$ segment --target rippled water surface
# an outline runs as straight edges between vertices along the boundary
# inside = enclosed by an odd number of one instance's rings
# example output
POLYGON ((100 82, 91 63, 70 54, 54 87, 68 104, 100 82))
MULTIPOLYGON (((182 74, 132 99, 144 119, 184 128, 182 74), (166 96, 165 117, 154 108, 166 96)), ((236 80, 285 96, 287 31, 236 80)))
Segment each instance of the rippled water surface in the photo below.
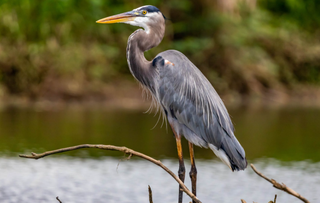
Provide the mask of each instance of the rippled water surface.
MULTIPOLYGON (((177 184, 168 174, 158 167, 146 161, 138 160, 121 161, 113 158, 87 159, 71 158, 48 158, 41 160, 21 160, 17 158, 0 158, 1 173, 0 202, 4 203, 29 202, 56 202, 55 197, 59 196, 61 201, 70 203, 75 202, 79 203, 128 202, 148 202, 148 184, 153 189, 154 202, 177 202, 177 184)), ((275 194, 278 194, 278 202, 301 202, 299 200, 275 189, 267 182, 256 175, 249 169, 244 172, 232 173, 220 162, 204 160, 198 161, 198 197, 204 202, 240 202, 240 197, 248 202, 267 202, 273 199, 275 194)), ((288 185, 308 197, 311 202, 319 202, 320 174, 320 164, 305 162, 288 163, 284 165, 274 160, 255 161, 255 166, 269 176, 288 185)), ((172 170, 176 172, 177 166, 176 161, 166 159, 162 162, 172 170)), ((186 185, 190 186, 189 178, 186 178, 186 185)), ((190 199, 185 196, 185 203, 190 199)))
MULTIPOLYGON (((159 125, 151 131, 158 118, 143 114, 139 111, 123 111, 72 109, 68 109, 56 111, 43 111, 20 109, 8 109, 0 112, 0 203, 43 202, 59 202, 54 198, 58 196, 63 203, 82 202, 148 202, 148 184, 153 189, 154 202, 177 202, 177 196, 178 184, 160 168, 149 162, 136 158, 125 160, 123 153, 104 151, 95 149, 70 152, 60 155, 56 155, 38 160, 29 160, 16 157, 20 153, 40 152, 79 144, 88 143, 110 144, 128 147, 152 156, 159 159, 173 171, 177 171, 178 166, 175 143, 170 130, 159 125)), ((320 109, 306 109, 288 108, 286 109, 231 109, 230 113, 236 129, 236 135, 246 151, 249 163, 254 163, 257 168, 267 176, 275 179, 279 182, 283 182, 313 202, 320 202, 319 194, 320 190, 320 109)), ((302 202, 297 199, 272 187, 271 184, 259 177, 249 168, 243 172, 232 173, 228 168, 215 158, 210 150, 196 148, 196 161, 198 169, 198 197, 204 202, 239 202, 242 198, 249 202, 268 202, 278 195, 278 202, 302 202)), ((187 143, 183 142, 187 172, 189 168, 187 143)), ((186 185, 190 187, 189 175, 186 175, 186 185)), ((189 202, 189 198, 185 195, 184 202, 189 202)))

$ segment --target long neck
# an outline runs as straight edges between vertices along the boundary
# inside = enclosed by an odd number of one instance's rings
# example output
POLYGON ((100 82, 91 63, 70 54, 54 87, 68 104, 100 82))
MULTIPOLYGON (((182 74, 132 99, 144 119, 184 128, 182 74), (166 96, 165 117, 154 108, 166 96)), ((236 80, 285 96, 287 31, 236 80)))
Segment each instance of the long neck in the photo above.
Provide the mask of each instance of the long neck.
POLYGON ((148 33, 141 29, 136 30, 135 32, 131 34, 128 40, 127 49, 127 59, 130 71, 135 78, 143 85, 149 88, 153 92, 155 87, 154 86, 154 80, 153 80, 157 73, 156 69, 152 67, 152 62, 147 60, 144 55, 144 52, 158 45, 161 41, 164 35, 164 28, 162 29, 148 29, 148 33))

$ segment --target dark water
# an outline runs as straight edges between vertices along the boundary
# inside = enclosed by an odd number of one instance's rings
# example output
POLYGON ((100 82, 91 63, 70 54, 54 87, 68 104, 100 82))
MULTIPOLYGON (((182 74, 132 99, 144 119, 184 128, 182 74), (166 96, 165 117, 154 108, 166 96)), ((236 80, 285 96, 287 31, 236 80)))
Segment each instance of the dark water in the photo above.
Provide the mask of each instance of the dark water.
MULTIPOLYGON (((16 157, 20 153, 39 152, 85 143, 100 144, 108 144, 125 146, 162 160, 174 173, 178 167, 175 142, 170 129, 166 129, 165 125, 160 129, 161 122, 152 130, 158 118, 138 111, 97 109, 85 109, 73 108, 56 111, 41 111, 29 109, 18 109, 13 108, 0 111, 0 202, 10 203, 21 202, 57 202, 54 197, 58 196, 67 203, 76 202, 148 202, 147 184, 151 185, 154 191, 155 202, 176 202, 177 196, 176 191, 177 183, 160 169, 148 162, 136 158, 129 161, 118 161, 124 158, 122 153, 98 150, 81 150, 38 160, 27 160, 16 157)), ((252 109, 239 108, 229 110, 236 129, 236 136, 246 151, 249 163, 253 163, 266 175, 288 185, 313 202, 320 202, 318 195, 320 188, 320 109, 312 108, 252 109)), ((241 198, 249 202, 267 202, 273 199, 274 194, 278 194, 279 202, 301 202, 297 199, 275 189, 268 183, 253 173, 249 167, 245 172, 231 173, 228 168, 219 162, 211 151, 196 147, 196 155, 199 175, 198 190, 200 199, 204 202, 240 202, 241 198)), ((184 141, 185 157, 188 157, 187 145, 184 141)), ((187 186, 191 185, 187 177, 187 186)), ((185 203, 190 200, 185 196, 185 203)))

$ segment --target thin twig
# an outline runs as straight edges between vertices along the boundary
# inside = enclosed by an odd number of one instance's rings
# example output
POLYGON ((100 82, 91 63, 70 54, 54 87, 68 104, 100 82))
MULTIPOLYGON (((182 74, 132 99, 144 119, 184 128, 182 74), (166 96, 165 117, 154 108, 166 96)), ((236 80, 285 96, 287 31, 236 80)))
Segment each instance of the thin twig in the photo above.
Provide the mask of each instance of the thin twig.
POLYGON ((60 203, 62 203, 59 198, 58 195, 56 198, 59 202, 60 203))
POLYGON ((148 185, 149 199, 149 203, 153 203, 152 192, 150 185, 148 185))
POLYGON ((275 179, 270 179, 265 176, 255 168, 253 164, 251 164, 251 168, 253 169, 255 173, 266 180, 272 184, 273 184, 274 187, 280 190, 282 190, 286 192, 291 195, 292 195, 298 198, 304 202, 306 203, 310 203, 307 199, 303 197, 298 193, 296 192, 292 189, 288 187, 283 183, 281 184, 274 180, 275 179))
POLYGON ((276 203, 277 195, 278 194, 275 194, 274 201, 274 203, 276 203))
POLYGON ((179 184, 181 187, 183 192, 184 192, 192 199, 197 203, 201 203, 201 202, 184 184, 175 174, 164 165, 163 166, 162 162, 151 157, 141 153, 133 150, 126 147, 120 147, 111 145, 107 145, 97 144, 98 145, 90 144, 82 144, 84 145, 80 145, 69 147, 59 149, 45 152, 40 154, 37 154, 32 152, 31 155, 19 155, 19 156, 24 158, 39 159, 49 155, 65 152, 84 148, 96 148, 106 150, 120 151, 130 155, 129 158, 133 155, 147 160, 159 166, 172 176, 179 184))

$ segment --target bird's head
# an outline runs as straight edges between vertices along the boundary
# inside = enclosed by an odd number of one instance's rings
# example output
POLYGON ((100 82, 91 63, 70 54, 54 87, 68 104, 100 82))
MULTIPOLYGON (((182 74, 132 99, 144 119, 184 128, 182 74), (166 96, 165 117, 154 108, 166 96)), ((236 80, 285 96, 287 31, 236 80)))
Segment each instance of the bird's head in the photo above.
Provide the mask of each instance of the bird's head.
POLYGON ((124 23, 129 24, 135 26, 143 27, 147 33, 149 32, 150 28, 154 26, 155 25, 159 25, 164 24, 165 20, 165 16, 161 13, 159 9, 154 6, 148 5, 147 6, 143 6, 135 9, 131 11, 115 15, 98 20, 97 23, 105 23, 109 24, 114 23, 124 23))

